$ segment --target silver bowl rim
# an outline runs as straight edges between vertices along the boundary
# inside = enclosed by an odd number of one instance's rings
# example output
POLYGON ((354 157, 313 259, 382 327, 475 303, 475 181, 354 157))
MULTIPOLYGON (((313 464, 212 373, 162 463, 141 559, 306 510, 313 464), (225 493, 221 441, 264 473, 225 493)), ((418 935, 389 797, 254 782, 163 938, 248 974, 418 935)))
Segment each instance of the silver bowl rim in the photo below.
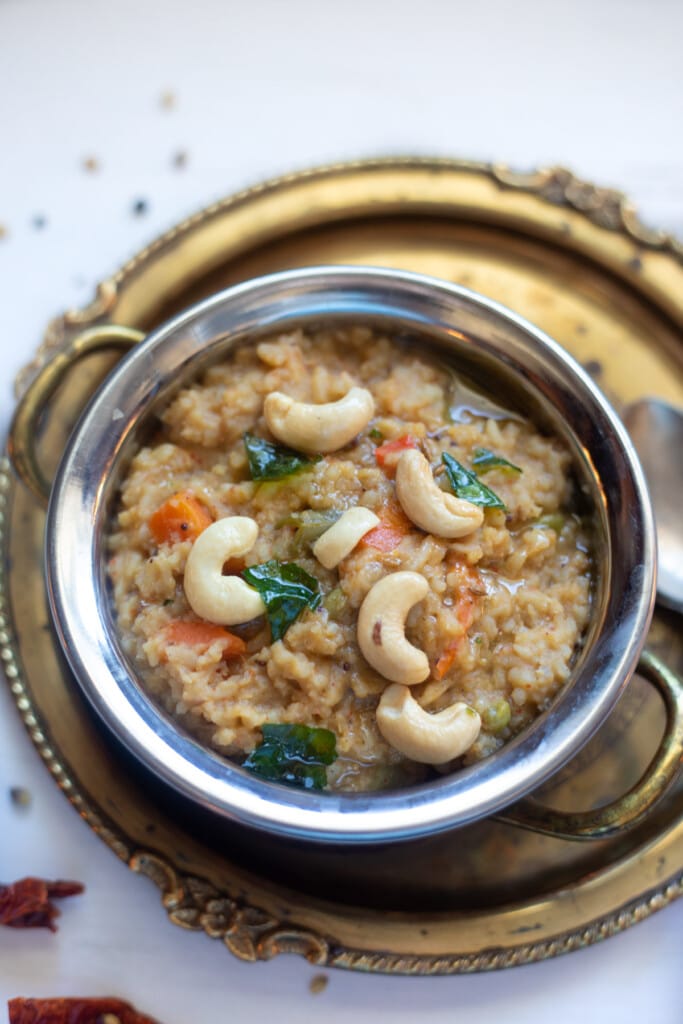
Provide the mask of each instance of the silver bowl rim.
POLYGON ((541 330, 498 303, 459 286, 425 275, 387 269, 329 266, 287 271, 243 282, 203 300, 156 329, 119 364, 96 391, 70 437, 52 488, 46 528, 46 574, 50 608, 60 642, 80 688, 106 727, 145 768, 191 802, 232 821, 274 834, 325 843, 372 843, 407 839, 454 828, 493 814, 538 788, 570 760, 604 721, 634 671, 645 640, 654 604, 656 553, 653 517, 644 477, 634 449, 615 411, 580 365, 541 330), (591 477, 602 534, 599 624, 579 658, 571 680, 539 719, 490 758, 439 780, 402 790, 368 794, 335 794, 304 791, 264 781, 215 754, 184 733, 143 691, 119 646, 106 592, 103 535, 118 465, 144 419, 178 384, 228 345, 278 330, 326 320, 391 325, 392 330, 446 339, 499 364, 521 381, 525 390, 553 416, 591 477))

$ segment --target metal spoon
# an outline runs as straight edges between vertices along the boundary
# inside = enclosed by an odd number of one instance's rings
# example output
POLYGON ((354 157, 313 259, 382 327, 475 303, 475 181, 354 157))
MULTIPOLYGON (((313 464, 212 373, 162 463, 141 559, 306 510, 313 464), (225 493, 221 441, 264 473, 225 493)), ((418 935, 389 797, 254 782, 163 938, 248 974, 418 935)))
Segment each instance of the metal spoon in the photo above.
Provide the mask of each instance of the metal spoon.
POLYGON ((683 410, 656 399, 645 399, 628 407, 623 414, 623 419, 640 458, 649 486, 655 514, 659 551, 657 592, 660 603, 683 613, 683 410))

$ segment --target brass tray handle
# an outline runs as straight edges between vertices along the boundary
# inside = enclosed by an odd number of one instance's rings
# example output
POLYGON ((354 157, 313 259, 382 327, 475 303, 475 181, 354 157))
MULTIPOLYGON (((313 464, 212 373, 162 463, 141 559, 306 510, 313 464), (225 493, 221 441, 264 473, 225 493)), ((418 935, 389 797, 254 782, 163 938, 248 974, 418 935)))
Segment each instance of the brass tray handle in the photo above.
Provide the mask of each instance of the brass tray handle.
POLYGON ((665 703, 667 719, 664 734, 657 751, 641 779, 626 793, 611 803, 586 812, 564 812, 552 809, 531 798, 519 801, 504 812, 495 816, 497 820, 535 832, 559 838, 574 840, 591 840, 608 838, 636 825, 647 814, 673 781, 683 759, 683 679, 670 669, 652 653, 646 650, 641 656, 637 671, 657 688, 665 703))
POLYGON ((40 420, 48 403, 71 368, 83 358, 95 352, 110 349, 121 349, 126 351, 145 337, 144 332, 120 325, 108 324, 87 330, 79 334, 62 350, 57 353, 39 372, 28 388, 18 404, 11 423, 8 440, 8 453, 15 470, 19 477, 43 506, 47 507, 51 486, 41 468, 37 455, 38 429, 40 420))

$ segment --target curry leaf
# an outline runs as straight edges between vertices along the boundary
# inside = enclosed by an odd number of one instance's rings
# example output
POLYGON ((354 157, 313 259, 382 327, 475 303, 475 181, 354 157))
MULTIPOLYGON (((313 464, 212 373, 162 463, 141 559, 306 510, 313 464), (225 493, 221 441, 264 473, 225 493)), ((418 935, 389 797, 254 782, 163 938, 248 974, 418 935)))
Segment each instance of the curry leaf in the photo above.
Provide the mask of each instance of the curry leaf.
POLYGON ((245 569, 242 574, 247 583, 258 591, 265 604, 273 641, 281 639, 290 625, 295 621, 306 608, 316 609, 322 600, 318 581, 296 563, 282 563, 274 559, 245 569))
POLYGON ((509 461, 486 448, 475 448, 472 464, 479 476, 489 470, 498 469, 509 474, 522 474, 522 469, 509 461))
POLYGON ((483 507, 505 509, 505 505, 498 496, 478 479, 476 473, 467 469, 448 453, 444 451, 442 458, 451 487, 456 496, 469 501, 473 504, 483 507))
POLYGON ((246 432, 243 437, 252 479, 261 481, 276 480, 294 474, 311 465, 318 459, 312 459, 290 449, 275 444, 246 432))
POLYGON ((326 766, 332 764, 336 758, 336 738, 334 733, 326 729, 294 724, 263 724, 262 729, 263 742, 251 752, 243 765, 255 774, 270 781, 278 781, 308 789, 323 790, 326 784, 326 766))

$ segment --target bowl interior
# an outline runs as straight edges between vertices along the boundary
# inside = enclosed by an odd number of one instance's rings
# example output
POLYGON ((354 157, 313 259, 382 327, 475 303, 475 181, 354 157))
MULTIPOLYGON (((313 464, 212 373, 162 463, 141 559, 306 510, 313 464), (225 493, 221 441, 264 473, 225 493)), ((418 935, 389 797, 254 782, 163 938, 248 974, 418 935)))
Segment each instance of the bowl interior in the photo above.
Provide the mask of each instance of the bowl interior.
POLYGON ((636 666, 651 614, 654 586, 653 526, 642 473, 620 422, 594 384, 563 350, 531 325, 496 304, 459 287, 412 274, 356 268, 323 268, 278 274, 233 288, 199 304, 153 333, 117 367, 85 410, 68 446, 53 489, 47 528, 48 592, 57 630, 77 680, 103 721, 140 761, 179 792, 228 819, 281 834, 319 841, 364 842, 407 838, 463 824, 497 811, 537 787, 570 758, 601 724, 636 666), (595 516, 596 589, 590 626, 570 679, 547 712, 492 757, 442 779, 399 791, 368 794, 319 794, 265 782, 206 749, 185 733, 147 697, 120 646, 106 586, 104 534, 125 464, 159 409, 183 384, 235 348, 278 330, 332 323, 365 323, 430 348, 507 407, 516 407, 544 429, 562 436, 572 451, 580 490, 595 516))

